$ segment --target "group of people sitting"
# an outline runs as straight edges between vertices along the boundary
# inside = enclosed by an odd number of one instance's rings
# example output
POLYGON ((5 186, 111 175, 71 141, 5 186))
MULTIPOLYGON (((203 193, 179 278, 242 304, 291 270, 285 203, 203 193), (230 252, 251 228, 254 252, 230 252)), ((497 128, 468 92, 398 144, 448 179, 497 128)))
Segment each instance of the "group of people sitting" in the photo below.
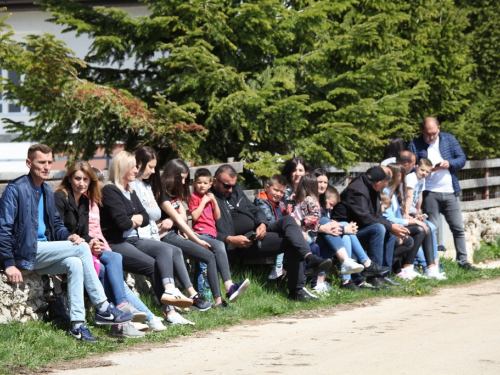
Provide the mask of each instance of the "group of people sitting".
POLYGON ((415 156, 409 151, 400 152, 396 163, 373 167, 352 181, 340 195, 329 183, 327 171, 319 168, 307 174, 304 160, 296 158, 286 161, 281 175, 273 175, 253 203, 237 183, 237 171, 229 164, 220 165, 213 177, 207 168, 196 169, 191 193, 189 167, 179 159, 168 161, 160 175, 156 171, 158 160, 155 149, 142 146, 133 153, 122 151, 113 156, 109 168, 109 181, 104 184, 104 173, 84 161, 77 161, 70 166, 55 193, 45 182, 49 178, 52 162, 52 150, 43 143, 29 147, 27 162, 29 173, 9 183, 0 200, 0 261, 10 282, 15 285, 23 284, 22 270, 34 270, 41 274, 66 274, 71 324, 69 333, 80 341, 97 342, 85 324, 84 287, 95 309, 95 324, 111 325, 110 335, 118 337, 142 337, 146 331, 162 331, 165 323, 173 325, 194 324, 178 312, 186 308, 203 311, 213 308, 224 308, 241 297, 250 285, 249 279, 233 283, 228 260, 228 252, 246 258, 277 257, 269 278, 275 279, 287 275, 288 297, 293 300, 310 301, 332 289, 326 280, 333 258, 338 259, 341 277, 340 287, 352 290, 373 289, 398 284, 389 274, 408 280, 423 275, 414 269, 415 262, 422 261, 427 277, 440 280, 446 279, 439 269, 435 226, 423 218, 421 209, 424 178, 436 168, 427 158, 420 158, 416 171, 404 176, 414 168, 415 156), (124 271, 149 277, 155 296, 162 305, 164 320, 154 315, 124 282, 124 271), (186 267, 185 257, 196 263, 197 284, 193 285, 186 267), (201 288, 209 287, 214 301, 205 300, 201 288), (226 301, 220 289, 219 274, 222 279, 226 301), (191 216, 192 226, 188 226, 187 207, 191 216), (312 293, 305 287, 310 281, 312 293), (408 156, 410 166, 404 166, 408 156), (207 280, 198 282, 204 274, 207 280))

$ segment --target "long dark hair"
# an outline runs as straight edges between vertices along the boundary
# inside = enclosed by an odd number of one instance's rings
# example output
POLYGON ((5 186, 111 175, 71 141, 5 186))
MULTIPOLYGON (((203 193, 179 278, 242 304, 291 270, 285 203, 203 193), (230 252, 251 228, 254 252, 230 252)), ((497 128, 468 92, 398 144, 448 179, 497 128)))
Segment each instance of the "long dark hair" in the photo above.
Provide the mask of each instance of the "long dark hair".
MULTIPOLYGON (((159 166, 158 160, 156 152, 152 147, 144 146, 139 148, 134 152, 138 171, 136 178, 142 177, 148 163, 152 160, 157 160, 157 169, 159 166)), ((151 186, 155 199, 158 202, 161 198, 161 182, 159 173, 155 170, 155 173, 151 174, 149 178, 143 180, 151 186)))
POLYGON ((303 165, 305 170, 305 166, 304 159, 300 157, 295 157, 286 161, 281 172, 281 173, 286 179, 289 186, 292 186, 292 183, 291 178, 292 174, 296 169, 299 164, 303 165))
POLYGON ((390 143, 384 146, 384 160, 393 157, 397 157, 398 153, 404 150, 406 150, 406 145, 403 139, 399 137, 393 136, 391 139, 390 143))
POLYGON ((310 196, 314 198, 319 202, 318 185, 317 179, 314 174, 310 173, 306 173, 301 179, 298 185, 296 193, 296 197, 295 201, 299 203, 304 201, 307 196, 310 196))
MULTIPOLYGON (((325 169, 321 168, 316 168, 313 172, 314 176, 317 178, 321 176, 326 176, 328 179, 328 173, 325 169)), ((326 194, 324 193, 319 195, 318 200, 322 209, 325 210, 326 210, 326 194)))
POLYGON ((178 159, 173 159, 167 163, 161 175, 161 184, 163 191, 167 194, 171 196, 179 199, 186 202, 189 200, 190 196, 189 182, 190 180, 190 172, 189 168, 182 160, 178 159), (186 181, 183 185, 181 173, 187 173, 186 181))

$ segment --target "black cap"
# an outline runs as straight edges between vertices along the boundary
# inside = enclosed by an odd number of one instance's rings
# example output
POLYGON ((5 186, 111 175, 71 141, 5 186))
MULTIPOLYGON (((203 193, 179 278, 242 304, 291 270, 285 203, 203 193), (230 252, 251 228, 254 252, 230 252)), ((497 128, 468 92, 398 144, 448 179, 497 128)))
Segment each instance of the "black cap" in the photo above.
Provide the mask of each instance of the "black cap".
POLYGON ((369 168, 366 172, 366 175, 369 180, 374 183, 377 182, 384 180, 390 180, 391 178, 390 176, 386 174, 384 170, 379 166, 369 168))

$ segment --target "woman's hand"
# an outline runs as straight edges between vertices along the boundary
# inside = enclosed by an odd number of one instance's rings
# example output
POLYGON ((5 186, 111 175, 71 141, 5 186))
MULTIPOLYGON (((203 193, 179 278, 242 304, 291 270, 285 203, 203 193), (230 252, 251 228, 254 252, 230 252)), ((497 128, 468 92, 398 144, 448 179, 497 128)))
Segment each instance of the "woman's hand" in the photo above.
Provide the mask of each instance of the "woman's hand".
POLYGON ((358 231, 358 226, 356 222, 351 222, 345 226, 344 229, 344 233, 347 234, 352 235, 356 235, 358 231))
POLYGON ((89 246, 91 251, 93 255, 98 257, 99 256, 101 255, 104 249, 100 240, 96 238, 94 238, 89 242, 89 246))
POLYGON ((143 216, 138 214, 134 215, 133 215, 131 219, 133 223, 133 228, 137 228, 141 226, 143 223, 143 216))

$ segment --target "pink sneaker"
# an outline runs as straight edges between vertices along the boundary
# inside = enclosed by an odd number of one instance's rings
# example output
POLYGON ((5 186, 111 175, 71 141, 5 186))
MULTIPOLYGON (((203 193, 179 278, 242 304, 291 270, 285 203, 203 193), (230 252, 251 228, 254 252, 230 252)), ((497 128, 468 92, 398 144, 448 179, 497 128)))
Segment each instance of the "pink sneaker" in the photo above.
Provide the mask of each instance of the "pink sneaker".
POLYGON ((399 271, 401 272, 396 275, 396 276, 402 279, 409 279, 408 275, 403 271, 399 271))

